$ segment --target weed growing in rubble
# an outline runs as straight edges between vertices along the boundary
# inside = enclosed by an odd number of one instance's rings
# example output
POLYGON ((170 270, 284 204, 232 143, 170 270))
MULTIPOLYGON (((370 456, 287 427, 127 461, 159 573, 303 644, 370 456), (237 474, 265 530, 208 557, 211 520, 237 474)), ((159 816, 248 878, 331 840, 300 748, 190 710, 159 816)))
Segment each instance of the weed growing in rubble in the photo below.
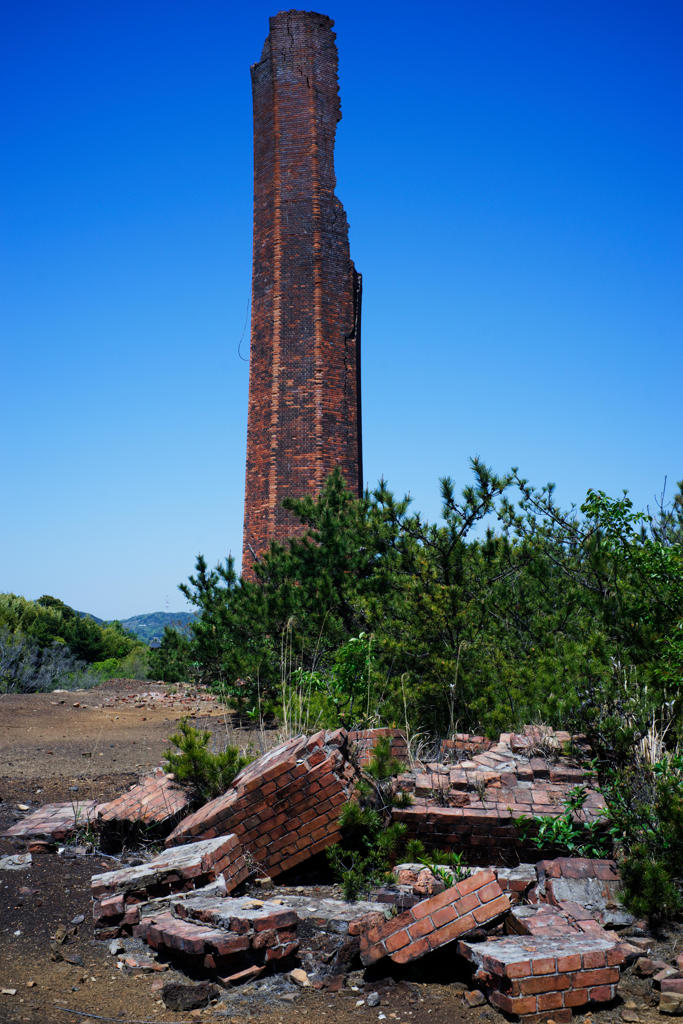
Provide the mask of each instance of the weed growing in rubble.
POLYGON ((207 801, 224 792, 236 775, 251 759, 240 754, 237 746, 228 746, 222 751, 214 754, 208 747, 211 735, 209 731, 195 729, 185 717, 179 723, 179 731, 169 737, 169 741, 178 748, 179 753, 167 749, 164 756, 164 766, 167 771, 173 773, 177 782, 192 789, 198 800, 207 801))
POLYGON ((345 899, 354 900, 381 882, 403 846, 406 826, 398 822, 391 822, 391 808, 396 805, 392 789, 392 777, 404 767, 391 753, 390 739, 384 738, 377 742, 371 759, 356 790, 356 798, 343 806, 339 821, 344 840, 327 851, 328 862, 342 886, 345 899))
POLYGON ((431 857, 427 856, 420 857, 419 861, 427 867, 435 877, 440 879, 448 888, 470 877, 471 871, 463 862, 464 852, 436 850, 432 852, 431 857))
POLYGON ((564 811, 562 815, 554 816, 550 815, 520 816, 515 823, 522 841, 529 841, 540 850, 558 850, 571 856, 597 858, 605 857, 608 853, 608 844, 604 836, 605 825, 603 821, 590 822, 577 820, 588 795, 586 788, 582 786, 575 786, 568 794, 564 802, 564 811))

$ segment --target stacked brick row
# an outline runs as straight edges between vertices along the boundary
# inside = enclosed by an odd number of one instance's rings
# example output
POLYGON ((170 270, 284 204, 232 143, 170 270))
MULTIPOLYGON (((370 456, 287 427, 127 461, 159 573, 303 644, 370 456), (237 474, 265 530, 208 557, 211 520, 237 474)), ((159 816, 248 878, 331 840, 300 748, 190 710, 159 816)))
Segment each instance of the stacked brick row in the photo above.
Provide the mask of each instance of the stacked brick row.
POLYGON ((248 897, 221 899, 198 894, 170 904, 167 911, 145 918, 135 929, 135 934, 155 949, 176 957, 190 958, 194 965, 230 974, 255 968, 279 970, 290 966, 293 955, 306 965, 310 982, 318 987, 337 987, 359 951, 361 933, 383 917, 381 906, 370 903, 350 904, 330 899, 314 900, 289 894, 276 902, 255 900, 248 897))
POLYGON ((478 968, 474 978, 486 989, 490 1002, 505 1013, 521 1016, 527 1024, 552 1018, 560 1024, 570 1021, 574 1009, 592 1003, 605 1003, 614 999, 621 966, 624 961, 624 950, 609 938, 582 936, 577 944, 576 937, 544 937, 516 936, 480 943, 459 942, 458 951, 478 968))
POLYGON ((405 733, 401 729, 389 728, 376 728, 372 729, 350 731, 348 735, 349 749, 361 768, 365 768, 371 762, 377 742, 382 739, 389 739, 391 756, 403 764, 408 761, 408 751, 405 733))
POLYGON ((253 563, 274 539, 283 540, 302 531, 301 523, 281 507, 282 499, 317 493, 335 466, 340 468, 350 491, 360 495, 362 487, 360 392, 360 327, 361 281, 350 258, 346 213, 335 194, 334 149, 336 126, 341 117, 337 74, 338 60, 332 21, 323 15, 301 11, 285 11, 273 16, 261 58, 252 68, 254 128, 254 217, 250 369, 242 573, 251 577, 253 563))
POLYGON ((296 914, 275 904, 263 904, 259 901, 233 900, 201 901, 193 907, 190 901, 179 903, 170 911, 143 919, 133 932, 155 950, 189 959, 195 966, 230 974, 255 966, 277 967, 289 963, 298 950, 296 931, 297 918, 296 914))
POLYGON ((351 798, 356 778, 356 771, 346 757, 346 731, 338 730, 312 736, 294 738, 247 766, 234 780, 229 790, 182 821, 166 842, 168 846, 233 832, 256 867, 273 878, 320 852, 340 839, 338 820, 342 805, 351 798))
MULTIPOLYGON (((470 862, 482 864, 507 861, 514 846, 519 856, 532 851, 533 847, 523 846, 516 823, 520 818, 563 815, 570 791, 578 785, 585 786, 587 794, 580 816, 586 822, 599 822, 605 808, 604 797, 590 787, 590 778, 582 767, 555 756, 539 756, 528 735, 502 734, 498 743, 455 764, 429 763, 422 770, 401 775, 396 781, 396 790, 409 793, 414 801, 412 806, 395 810, 394 817, 407 825, 409 835, 420 839, 430 848, 467 849, 470 862)), ((563 734, 553 734, 545 739, 548 746, 559 753, 563 734)))
POLYGON ((361 938, 361 959, 366 966, 388 956, 397 964, 406 964, 467 934, 484 925, 489 924, 509 911, 511 904, 496 881, 492 870, 478 872, 437 895, 419 902, 399 915, 369 929, 361 938))
POLYGON ((95 934, 104 939, 131 932, 140 920, 141 910, 148 901, 174 893, 186 892, 203 887, 222 878, 224 892, 231 892, 247 878, 248 870, 239 843, 233 834, 168 850, 145 864, 96 875, 91 880, 95 934))

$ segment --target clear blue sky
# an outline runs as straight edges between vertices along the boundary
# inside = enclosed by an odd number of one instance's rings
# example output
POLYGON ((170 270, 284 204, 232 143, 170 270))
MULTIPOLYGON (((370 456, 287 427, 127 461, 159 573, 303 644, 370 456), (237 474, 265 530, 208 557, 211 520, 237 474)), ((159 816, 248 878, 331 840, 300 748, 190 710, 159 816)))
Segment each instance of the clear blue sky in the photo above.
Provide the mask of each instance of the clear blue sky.
MULTIPOLYGON (((438 478, 449 473, 460 486, 469 480, 468 457, 476 453, 500 472, 515 464, 538 485, 553 479, 561 502, 581 502, 588 487, 630 492, 639 508, 682 476, 683 310, 683 7, 679 1, 467 0, 452 3, 334 2, 321 9, 336 20, 343 117, 336 140, 337 190, 350 219, 352 255, 364 278, 363 391, 365 477, 370 486, 382 475, 431 519, 439 515, 438 478)), ((0 169, 0 329, 2 333, 0 588, 35 598, 46 591, 104 618, 185 607, 177 589, 202 551, 212 564, 241 547, 248 371, 248 327, 243 337, 250 290, 252 201, 250 64, 258 60, 275 5, 211 0, 24 1, 5 5, 0 25, 3 159, 0 169)))

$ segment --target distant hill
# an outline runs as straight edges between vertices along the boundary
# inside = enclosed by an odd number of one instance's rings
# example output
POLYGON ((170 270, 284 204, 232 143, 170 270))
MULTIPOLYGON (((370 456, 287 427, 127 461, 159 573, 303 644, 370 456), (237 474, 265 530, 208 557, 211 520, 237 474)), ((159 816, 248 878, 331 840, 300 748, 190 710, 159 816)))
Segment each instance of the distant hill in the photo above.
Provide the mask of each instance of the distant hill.
POLYGON ((122 626, 147 643, 154 637, 162 638, 165 626, 172 627, 182 633, 189 634, 189 624, 198 617, 197 613, 185 612, 170 613, 166 612, 155 612, 131 617, 120 621, 122 626))

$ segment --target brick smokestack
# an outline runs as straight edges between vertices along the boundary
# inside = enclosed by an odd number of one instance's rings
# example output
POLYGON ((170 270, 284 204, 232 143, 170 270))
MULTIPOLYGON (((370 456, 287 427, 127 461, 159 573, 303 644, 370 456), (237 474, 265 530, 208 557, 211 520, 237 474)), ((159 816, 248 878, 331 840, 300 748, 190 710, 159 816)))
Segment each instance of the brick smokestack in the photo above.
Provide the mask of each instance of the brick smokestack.
POLYGON ((320 14, 289 10, 272 17, 261 60, 251 68, 254 118, 254 218, 250 372, 242 574, 250 578, 254 560, 267 550, 271 540, 282 540, 301 531, 298 522, 280 507, 283 498, 318 493, 328 475, 338 466, 353 493, 362 493, 360 386, 360 336, 361 280, 350 258, 346 212, 335 194, 334 149, 336 126, 341 117, 337 75, 338 61, 332 20, 320 14))

